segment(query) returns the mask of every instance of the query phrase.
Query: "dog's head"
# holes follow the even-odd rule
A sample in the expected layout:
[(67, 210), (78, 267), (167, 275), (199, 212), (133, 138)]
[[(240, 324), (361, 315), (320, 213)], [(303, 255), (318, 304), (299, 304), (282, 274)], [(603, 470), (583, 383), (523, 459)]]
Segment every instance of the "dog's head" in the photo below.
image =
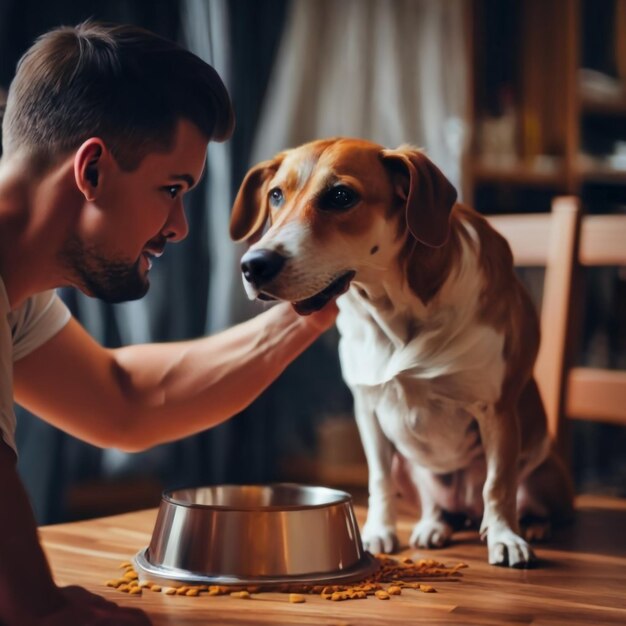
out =
[(281, 153), (251, 169), (245, 177), (235, 201), (231, 217), (230, 232), (233, 240), (253, 243), (241, 262), (246, 291), (251, 298), (288, 300), (293, 303), (297, 311), (304, 314), (317, 310), (347, 289), (352, 279), (364, 282), (380, 279), (409, 236), (433, 248), (444, 245), (448, 236), (450, 211), (456, 200), (456, 191), (434, 164), (419, 150), (407, 147), (391, 150), (363, 140), (338, 138), (312, 142)]

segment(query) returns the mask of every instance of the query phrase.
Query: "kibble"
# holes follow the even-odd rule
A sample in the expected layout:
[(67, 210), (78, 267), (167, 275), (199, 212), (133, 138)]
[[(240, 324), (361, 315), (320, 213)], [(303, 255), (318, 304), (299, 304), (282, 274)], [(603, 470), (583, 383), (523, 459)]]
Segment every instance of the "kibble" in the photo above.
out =
[(289, 602), (294, 603), (302, 603), (306, 602), (306, 600), (304, 596), (300, 594), (293, 593), (289, 593)]
[(400, 560), (382, 554), (376, 556), (380, 566), (378, 570), (366, 580), (351, 584), (320, 585), (288, 584), (261, 587), (257, 585), (247, 586), (201, 585), (184, 585), (177, 587), (164, 587), (149, 581), (140, 582), (138, 575), (129, 561), (123, 562), (119, 567), (126, 570), (121, 578), (114, 578), (105, 582), (106, 586), (114, 588), (121, 592), (136, 595), (142, 595), (142, 589), (148, 589), (168, 595), (177, 595), (191, 597), (197, 597), (201, 595), (214, 596), (229, 595), (234, 598), (249, 599), (252, 593), (259, 593), (265, 591), (288, 593), (290, 603), (306, 603), (305, 594), (315, 594), (326, 600), (339, 601), (366, 599), (370, 596), (383, 600), (390, 600), (392, 596), (402, 595), (402, 591), (408, 589), (428, 593), (437, 592), (432, 585), (419, 582), (419, 580), (438, 578), (458, 579), (461, 575), (460, 570), (468, 566), (464, 563), (448, 566), (432, 559), (422, 559), (415, 561), (407, 557)]

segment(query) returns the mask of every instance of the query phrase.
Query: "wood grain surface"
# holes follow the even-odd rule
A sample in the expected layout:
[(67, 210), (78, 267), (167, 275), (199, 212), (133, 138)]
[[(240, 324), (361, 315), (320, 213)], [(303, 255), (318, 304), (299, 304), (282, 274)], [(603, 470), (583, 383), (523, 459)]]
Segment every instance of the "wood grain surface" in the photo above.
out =
[[(383, 601), (374, 598), (337, 602), (326, 601), (319, 596), (307, 595), (304, 604), (291, 604), (286, 594), (272, 593), (253, 595), (250, 600), (227, 597), (181, 597), (146, 591), (139, 597), (128, 596), (104, 585), (105, 581), (120, 575), (119, 564), (148, 544), (156, 514), (154, 510), (40, 528), (40, 533), (58, 585), (80, 584), (120, 604), (142, 608), (149, 614), (155, 626), (215, 624), (285, 624), (342, 626), (408, 624), (500, 625), (507, 624), (577, 625), (582, 624), (626, 624), (626, 499), (578, 497), (576, 523), (557, 532), (551, 542), (537, 547), (540, 564), (532, 570), (518, 570), (489, 566), (486, 562), (486, 549), (473, 531), (455, 535), (455, 543), (446, 549), (430, 551), (403, 550), (401, 555), (416, 558), (432, 558), (451, 563), (463, 561), (469, 564), (460, 582), (434, 580), (435, 594), (405, 589), (402, 595)], [(399, 526), (401, 540), (407, 542), (414, 519), (403, 511)], [(363, 522), (365, 509), (356, 506), (357, 517)]]

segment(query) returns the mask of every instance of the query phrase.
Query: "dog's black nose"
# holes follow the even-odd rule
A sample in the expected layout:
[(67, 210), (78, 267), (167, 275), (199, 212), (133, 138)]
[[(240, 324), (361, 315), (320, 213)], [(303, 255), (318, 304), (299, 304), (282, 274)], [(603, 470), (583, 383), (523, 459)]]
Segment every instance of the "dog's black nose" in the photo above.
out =
[(287, 258), (276, 252), (271, 250), (261, 249), (247, 252), (242, 258), (241, 267), (245, 279), (256, 286), (260, 286), (272, 280), (281, 270)]

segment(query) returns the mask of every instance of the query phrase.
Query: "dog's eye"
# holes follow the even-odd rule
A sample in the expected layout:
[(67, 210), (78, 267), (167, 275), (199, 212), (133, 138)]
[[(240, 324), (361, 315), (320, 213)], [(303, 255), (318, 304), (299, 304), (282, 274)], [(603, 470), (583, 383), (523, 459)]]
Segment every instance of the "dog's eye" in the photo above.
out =
[(353, 206), (359, 201), (359, 197), (357, 193), (349, 187), (341, 185), (338, 185), (325, 192), (321, 197), (319, 204), (320, 208), (328, 210), (339, 210), (351, 208)]
[(268, 195), (270, 204), (274, 207), (278, 207), (283, 204), (284, 198), (283, 194), (281, 189), (276, 187), (276, 188), (271, 189)]

